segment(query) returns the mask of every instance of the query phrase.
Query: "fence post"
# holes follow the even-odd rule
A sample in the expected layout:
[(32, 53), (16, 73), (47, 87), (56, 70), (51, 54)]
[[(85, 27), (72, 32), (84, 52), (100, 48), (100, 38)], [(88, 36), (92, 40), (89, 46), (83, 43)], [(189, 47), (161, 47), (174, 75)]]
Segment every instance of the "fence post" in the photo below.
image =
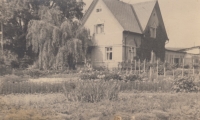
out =
[(182, 72), (182, 78), (184, 75), (184, 59), (183, 57), (183, 61)]
[(139, 61), (139, 76), (140, 74), (140, 66), (141, 68), (140, 63), (140, 58)]
[(166, 67), (165, 69), (166, 65), (166, 60), (164, 63), (164, 77), (166, 77)]
[(193, 77), (194, 75), (194, 59), (192, 60), (193, 66)]
[(145, 69), (146, 60), (145, 58), (144, 63), (144, 72), (145, 74), (145, 70), (146, 68)]
[(132, 75), (133, 64), (133, 60), (131, 60), (131, 73)]
[(150, 78), (151, 80), (152, 72), (152, 65), (151, 67), (152, 63), (151, 61), (150, 63)]
[(153, 51), (151, 51), (151, 55), (150, 68), (150, 80), (152, 77), (152, 68), (153, 56)]
[(137, 63), (135, 59), (135, 61), (135, 73), (136, 75), (136, 71)]
[(126, 70), (126, 76), (128, 72), (128, 61), (125, 62)]
[(119, 68), (120, 64), (118, 61), (118, 72), (119, 70), (120, 66)]
[(158, 79), (158, 59), (157, 61), (157, 81)]

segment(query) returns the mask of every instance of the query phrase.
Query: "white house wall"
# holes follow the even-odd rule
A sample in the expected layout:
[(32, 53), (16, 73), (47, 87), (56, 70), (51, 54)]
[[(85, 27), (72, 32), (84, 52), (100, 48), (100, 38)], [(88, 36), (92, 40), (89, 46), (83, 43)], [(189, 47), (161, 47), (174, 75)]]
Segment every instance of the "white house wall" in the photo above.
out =
[(177, 58), (180, 60), (180, 63), (184, 62), (181, 60), (185, 57), (185, 53), (175, 52), (170, 51), (166, 51), (165, 54), (165, 61), (169, 63), (174, 63), (174, 59)]
[[(103, 64), (109, 67), (114, 66), (112, 67), (117, 67), (117, 63), (122, 61), (122, 49), (123, 29), (122, 27), (110, 11), (107, 7), (102, 0), (99, 0), (95, 7), (88, 18), (84, 25), (84, 26), (90, 30), (90, 34), (93, 38), (92, 37), (93, 46), (97, 46), (95, 47), (93, 47), (91, 55), (92, 62), (94, 66), (98, 66)], [(112, 47), (113, 51), (112, 56), (113, 56), (111, 61), (106, 60), (106, 54), (105, 47)], [(95, 25), (97, 25), (98, 24), (104, 24), (104, 32), (102, 33), (96, 34), (95, 31)], [(101, 8), (102, 11), (100, 12), (96, 12), (96, 9), (99, 9), (97, 8)], [(109, 65), (106, 64), (110, 63), (109, 64)]]
[(193, 54), (200, 54), (200, 49), (198, 48), (193, 48), (195, 49), (187, 50), (185, 52)]
[[(96, 46), (109, 45), (121, 45), (122, 43), (122, 33), (123, 29), (122, 27), (110, 11), (107, 7), (102, 0), (99, 0), (97, 4), (91, 13), (84, 25), (84, 26), (90, 30), (90, 32), (91, 36), (95, 36), (93, 42), (94, 42)], [(94, 35), (94, 31), (95, 31), (94, 25), (99, 24), (100, 24), (103, 23), (104, 25), (104, 33), (96, 34)], [(97, 9), (100, 8), (103, 10), (100, 12), (96, 12), (96, 8)]]

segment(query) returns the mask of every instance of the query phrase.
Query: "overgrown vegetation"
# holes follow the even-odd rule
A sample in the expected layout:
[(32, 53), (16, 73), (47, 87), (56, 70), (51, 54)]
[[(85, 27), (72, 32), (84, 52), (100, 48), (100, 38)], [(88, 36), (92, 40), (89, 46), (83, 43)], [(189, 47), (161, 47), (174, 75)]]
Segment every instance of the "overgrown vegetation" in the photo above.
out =
[[(111, 96), (106, 94), (112, 94), (116, 97), (119, 92), (129, 91), (150, 92), (169, 92), (172, 90), (173, 84), (174, 86), (173, 81), (169, 79), (156, 81), (143, 81), (139, 79), (135, 80), (135, 76), (133, 76), (133, 80), (121, 80), (113, 79), (113, 78), (109, 80), (98, 79), (94, 80), (80, 80), (74, 79), (74, 80), (70, 82), (70, 78), (75, 76), (69, 75), (68, 75), (72, 77), (59, 78), (51, 78), (51, 79), (55, 79), (55, 82), (51, 82), (50, 78), (46, 78), (45, 82), (42, 81), (42, 78), (38, 80), (36, 79), (28, 80), (28, 76), (26, 77), (20, 77), (13, 75), (6, 75), (8, 76), (1, 77), (2, 81), (2, 85), (0, 89), (0, 94), (10, 94), (15, 93), (24, 94), (45, 93), (63, 93), (68, 94), (78, 101), (87, 101), (87, 99), (96, 99), (96, 97), (105, 98), (105, 96)], [(99, 101), (97, 100), (88, 100), (88, 102), (93, 101)], [(89, 97), (86, 96), (91, 96)]]
[[(28, 29), (28, 25), (31, 20), (36, 20), (41, 21), (39, 20), (44, 19), (48, 21), (46, 22), (56, 23), (56, 25), (60, 24), (61, 20), (62, 20), (61, 17), (66, 18), (71, 21), (75, 18), (79, 20), (80, 19), (82, 18), (83, 14), (82, 10), (85, 4), (83, 1), (71, 0), (61, 0), (57, 1), (57, 0), (54, 1), (48, 0), (3, 0), (1, 1), (0, 2), (0, 8), (1, 14), (0, 19), (3, 24), (4, 32), (3, 30), (4, 36), (4, 49), (14, 52), (20, 59), (24, 57), (25, 53), (26, 54), (35, 60), (36, 55), (31, 51), (31, 48), (27, 49), (26, 48), (26, 37)], [(49, 14), (45, 14), (43, 13), (47, 12), (50, 13)], [(55, 16), (56, 14), (60, 14), (60, 16)], [(50, 17), (48, 17), (52, 15), (54, 16)], [(55, 14), (50, 14), (51, 13), (53, 13)], [(41, 31), (36, 31), (39, 32)]]
[(72, 69), (75, 69), (76, 62), (80, 62), (85, 60), (88, 44), (87, 45), (88, 40), (89, 32), (88, 30), (80, 26), (78, 22), (72, 22), (68, 20), (64, 20), (64, 18), (62, 18), (61, 11), (55, 8), (50, 9), (45, 7), (41, 7), (40, 10), (40, 15), (42, 20), (38, 21), (39, 20), (32, 20), (30, 21), (28, 26), (27, 43), (27, 47), (32, 47), (32, 51), (37, 54), (38, 54), (38, 60), (34, 63), (35, 67), (41, 69), (45, 70), (52, 69), (62, 69), (67, 66)]
[(175, 92), (187, 92), (185, 93), (192, 92), (198, 92), (200, 90), (199, 85), (198, 87), (196, 83), (195, 85), (194, 78), (195, 77), (182, 77), (184, 78), (179, 77), (174, 81), (172, 90)]
[(134, 94), (131, 92), (127, 92), (125, 93), (119, 93), (118, 100), (112, 101), (103, 100), (97, 103), (92, 103), (78, 102), (68, 101), (64, 94), (27, 94), (29, 95), (24, 94), (10, 95), (4, 96), (0, 99), (0, 103), (1, 103), (5, 106), (0, 109), (0, 115), (1, 113), (0, 119), (14, 119), (16, 118), (21, 120), (26, 119), (46, 119), (53, 120), (57, 119), (62, 120), (75, 120), (84, 119), (88, 120), (92, 119), (101, 120), (107, 120), (112, 119), (112, 120), (116, 117), (120, 118), (123, 120), (129, 120), (133, 119), (138, 120), (144, 119), (147, 120), (151, 118), (154, 120), (158, 119), (159, 120), (178, 120), (176, 119), (183, 120), (197, 120), (200, 116), (199, 110), (200, 106), (198, 101), (200, 98), (198, 93), (180, 93), (176, 94), (166, 93), (140, 93)]

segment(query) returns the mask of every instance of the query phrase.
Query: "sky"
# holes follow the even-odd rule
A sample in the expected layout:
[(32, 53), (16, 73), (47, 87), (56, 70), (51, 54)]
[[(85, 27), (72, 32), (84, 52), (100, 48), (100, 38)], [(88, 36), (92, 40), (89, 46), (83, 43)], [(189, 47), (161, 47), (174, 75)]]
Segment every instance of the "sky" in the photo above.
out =
[[(177, 47), (184, 48), (196, 46), (200, 46), (200, 0), (158, 0), (165, 26), (169, 39), (169, 43), (166, 44), (166, 47)], [(151, 0), (122, 0), (122, 1), (130, 3), (135, 3), (149, 1), (153, 1)], [(92, 0), (82, 0), (86, 3), (85, 10), (88, 9), (89, 5), (91, 4)]]

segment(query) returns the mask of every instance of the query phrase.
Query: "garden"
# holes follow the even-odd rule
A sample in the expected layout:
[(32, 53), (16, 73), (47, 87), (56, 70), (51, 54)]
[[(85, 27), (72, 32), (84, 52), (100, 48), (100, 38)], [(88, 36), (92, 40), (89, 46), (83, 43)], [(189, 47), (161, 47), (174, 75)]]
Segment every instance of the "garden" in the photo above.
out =
[(164, 63), (157, 61), (153, 63), (145, 60), (137, 60), (119, 63), (118, 67), (113, 69), (108, 69), (104, 67), (100, 67), (92, 68), (87, 56), (91, 49), (91, 35), (89, 30), (83, 27), (80, 20), (83, 18), (83, 8), (85, 3), (81, 0), (2, 0), (0, 6), (1, 35), (0, 66), (0, 120), (94, 120), (196, 120), (200, 119), (200, 92), (200, 69), (199, 64), (178, 65), (174, 64)]
[[(75, 70), (48, 70), (48, 71), (36, 69), (15, 70), (11, 70), (0, 77), (1, 82), (0, 91), (0, 106), (1, 108), (0, 113), (1, 119), (25, 120), (30, 119), (36, 120), (37, 119), (49, 119), (78, 120), (76, 119), (85, 120), (108, 120), (112, 119), (133, 120), (153, 120), (157, 119), (161, 120), (194, 119), (199, 119), (200, 115), (199, 110), (200, 109), (199, 94), (200, 87), (199, 80), (199, 75), (196, 71), (194, 76), (191, 69), (184, 69), (184, 73), (182, 77), (182, 70), (175, 68), (172, 70), (166, 70), (166, 75), (156, 75), (159, 73), (153, 71), (150, 79), (150, 74), (148, 69), (138, 71), (139, 67), (136, 71), (130, 69), (126, 70), (118, 69), (109, 70), (105, 68), (93, 68), (84, 66)], [(152, 68), (152, 71), (160, 70)]]

